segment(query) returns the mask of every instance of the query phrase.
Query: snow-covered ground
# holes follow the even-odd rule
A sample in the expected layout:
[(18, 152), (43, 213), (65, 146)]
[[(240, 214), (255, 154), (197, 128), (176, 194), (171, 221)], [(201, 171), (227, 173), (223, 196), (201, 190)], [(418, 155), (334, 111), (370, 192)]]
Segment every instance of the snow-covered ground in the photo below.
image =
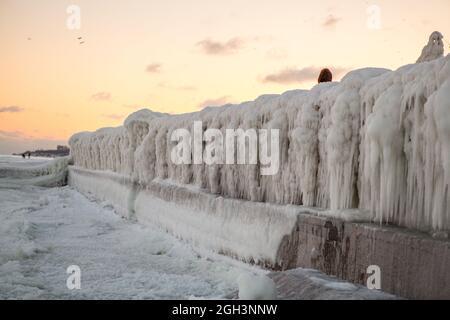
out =
[(21, 156), (7, 155), (0, 155), (0, 168), (27, 168), (34, 167), (47, 163), (52, 160), (52, 158), (38, 157), (34, 157), (29, 159), (27, 158), (22, 158)]

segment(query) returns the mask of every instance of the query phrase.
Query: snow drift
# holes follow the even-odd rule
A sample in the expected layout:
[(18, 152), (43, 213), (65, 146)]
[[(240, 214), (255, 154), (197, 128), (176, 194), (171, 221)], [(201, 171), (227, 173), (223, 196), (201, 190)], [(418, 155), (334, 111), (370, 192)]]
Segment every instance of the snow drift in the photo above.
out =
[[(69, 142), (75, 166), (90, 170), (109, 171), (127, 177), (134, 186), (145, 189), (158, 179), (197, 187), (207, 192), (231, 198), (278, 204), (290, 204), (327, 208), (332, 210), (358, 208), (362, 210), (369, 210), (373, 221), (390, 223), (422, 230), (450, 230), (450, 56), (434, 60), (404, 66), (395, 71), (370, 68), (352, 71), (339, 82), (322, 83), (309, 90), (297, 90), (278, 95), (264, 95), (253, 101), (213, 108), (206, 108), (198, 112), (179, 115), (170, 115), (141, 110), (129, 116), (122, 127), (101, 129), (95, 132), (74, 134)], [(174, 129), (184, 128), (192, 131), (193, 121), (203, 121), (203, 130), (214, 128), (224, 132), (228, 129), (279, 129), (280, 141), (280, 168), (278, 174), (271, 176), (262, 176), (257, 165), (176, 165), (171, 162), (170, 155), (174, 143), (169, 140)], [(145, 210), (146, 204), (139, 199), (139, 210)], [(133, 212), (134, 207), (122, 204)]]

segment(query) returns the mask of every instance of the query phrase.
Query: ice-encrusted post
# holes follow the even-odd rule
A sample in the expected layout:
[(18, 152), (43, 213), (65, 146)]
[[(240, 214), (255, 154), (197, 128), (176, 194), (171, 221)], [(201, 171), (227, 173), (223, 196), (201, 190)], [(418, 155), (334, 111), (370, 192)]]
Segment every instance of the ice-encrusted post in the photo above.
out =
[(442, 57), (444, 53), (443, 36), (440, 32), (436, 31), (434, 31), (430, 36), (427, 44), (422, 50), (421, 56), (418, 58), (417, 63), (435, 60), (436, 59)]

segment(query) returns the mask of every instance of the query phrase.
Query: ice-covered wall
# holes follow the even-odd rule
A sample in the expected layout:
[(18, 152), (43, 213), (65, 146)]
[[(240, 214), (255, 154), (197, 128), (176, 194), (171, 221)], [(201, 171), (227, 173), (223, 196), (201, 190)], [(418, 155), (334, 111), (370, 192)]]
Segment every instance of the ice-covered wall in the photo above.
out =
[(112, 204), (116, 212), (126, 218), (142, 223), (158, 227), (181, 239), (193, 244), (197, 247), (237, 258), (244, 261), (254, 263), (274, 269), (280, 269), (287, 266), (289, 262), (286, 256), (280, 255), (280, 247), (291, 235), (296, 226), (298, 215), (298, 208), (294, 206), (283, 206), (266, 203), (257, 203), (235, 199), (231, 199), (204, 192), (192, 186), (180, 185), (164, 180), (156, 179), (142, 188), (134, 184), (131, 178), (117, 173), (95, 170), (89, 170), (77, 167), (70, 167), (68, 176), (69, 184), (75, 187), (81, 192), (103, 202), (108, 205)]
[(360, 207), (369, 209), (373, 212), (375, 220), (392, 222), (397, 224), (420, 229), (450, 229), (450, 161), (450, 150), (448, 146), (450, 141), (450, 56), (432, 61), (405, 66), (394, 72), (390, 72), (368, 82), (361, 91), (362, 101), (361, 105), (360, 184)]
[[(357, 208), (370, 210), (375, 221), (382, 221), (419, 229), (450, 230), (450, 56), (431, 61), (405, 66), (395, 71), (370, 68), (352, 71), (339, 82), (322, 83), (309, 90), (297, 90), (278, 95), (264, 95), (254, 101), (214, 108), (207, 108), (199, 112), (179, 115), (169, 115), (142, 110), (129, 116), (123, 127), (102, 129), (92, 133), (78, 133), (69, 140), (75, 165), (92, 170), (107, 170), (128, 176), (136, 183), (144, 187), (156, 178), (173, 180), (178, 183), (194, 185), (215, 194), (252, 201), (303, 205), (334, 209)], [(174, 143), (169, 140), (174, 129), (184, 128), (193, 131), (193, 121), (202, 121), (204, 130), (211, 128), (220, 129), (225, 134), (225, 130), (234, 128), (279, 129), (280, 155), (280, 167), (276, 176), (261, 175), (258, 165), (207, 165), (203, 164), (179, 165), (172, 163), (170, 155)]]

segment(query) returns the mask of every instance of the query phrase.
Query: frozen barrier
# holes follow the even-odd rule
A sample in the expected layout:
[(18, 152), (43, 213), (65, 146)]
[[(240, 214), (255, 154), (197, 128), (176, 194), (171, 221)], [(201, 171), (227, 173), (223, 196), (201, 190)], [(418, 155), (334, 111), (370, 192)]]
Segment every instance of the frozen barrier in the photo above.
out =
[(130, 219), (134, 219), (144, 224), (150, 224), (161, 228), (176, 236), (201, 248), (234, 257), (238, 259), (276, 269), (280, 269), (287, 264), (279, 254), (279, 249), (282, 243), (293, 231), (296, 225), (298, 208), (264, 203), (257, 203), (235, 199), (227, 199), (220, 196), (203, 192), (197, 188), (178, 185), (168, 181), (160, 181), (156, 179), (143, 188), (133, 183), (131, 179), (123, 175), (109, 172), (93, 171), (71, 166), (69, 170), (69, 183), (83, 193), (112, 204), (119, 214)]
[(87, 195), (91, 195), (97, 200), (106, 202), (112, 205), (117, 213), (126, 218), (132, 218), (133, 208), (134, 204), (132, 203), (133, 199), (133, 184), (130, 178), (124, 175), (111, 172), (88, 170), (71, 166), (69, 169), (68, 181), (69, 185), (76, 187), (81, 192)]
[(31, 185), (45, 187), (52, 187), (66, 185), (67, 181), (68, 166), (71, 162), (70, 156), (53, 159), (48, 159), (36, 162), (24, 162), (19, 166), (15, 165), (9, 166), (8, 165), (0, 167), (0, 179), (3, 184), (7, 184), (11, 186), (16, 185)]
[[(264, 95), (253, 101), (203, 110), (198, 112), (179, 115), (170, 115), (141, 110), (129, 116), (123, 127), (101, 129), (92, 133), (78, 133), (70, 139), (71, 152), (76, 166), (91, 170), (110, 171), (126, 176), (139, 186), (145, 187), (155, 179), (169, 179), (178, 183), (192, 185), (229, 198), (277, 204), (291, 204), (327, 208), (332, 210), (354, 208), (370, 210), (373, 221), (398, 225), (426, 231), (450, 230), (450, 55), (431, 61), (403, 66), (395, 71), (370, 68), (352, 71), (339, 82), (322, 83), (309, 90), (293, 90), (280, 95)], [(261, 175), (259, 165), (186, 164), (176, 165), (169, 159), (174, 145), (170, 138), (173, 130), (183, 128), (193, 132), (193, 121), (202, 121), (202, 130), (213, 128), (223, 131), (227, 129), (279, 129), (280, 168), (276, 175)]]

